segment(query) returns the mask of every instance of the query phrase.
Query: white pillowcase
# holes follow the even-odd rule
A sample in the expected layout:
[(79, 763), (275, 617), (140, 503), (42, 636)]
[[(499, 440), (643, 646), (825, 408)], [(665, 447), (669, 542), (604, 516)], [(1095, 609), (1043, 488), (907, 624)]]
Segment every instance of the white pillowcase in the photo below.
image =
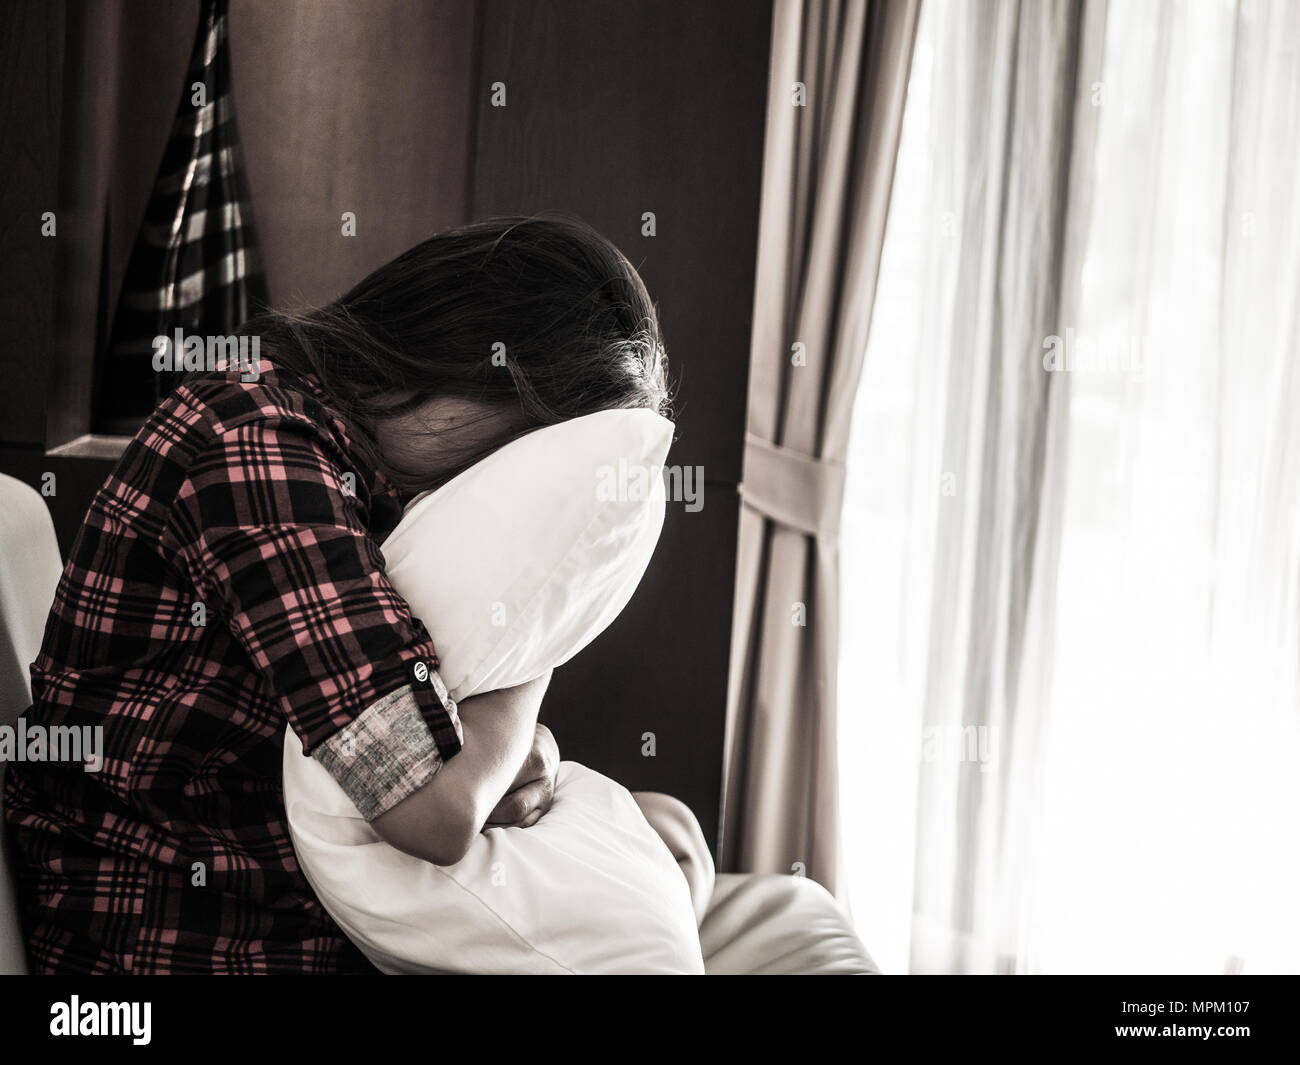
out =
[[(678, 866), (625, 787), (575, 762), (561, 763), (553, 807), (528, 829), (492, 828), (481, 834), (458, 865), (439, 868), (383, 843), (323, 766), (306, 755), (291, 728), (285, 736), (284, 793), (291, 835), (303, 871), (327, 910), (358, 947), (384, 972), (583, 973), (704, 972), (690, 892)], [(454, 699), (523, 683), (568, 660), (611, 623), (631, 597), (651, 557), (662, 526), (665, 503), (661, 468), (672, 438), (672, 422), (646, 410), (605, 411), (535, 431), (494, 453), (440, 489), (415, 500), (383, 547), (388, 577), (430, 631), (441, 661), (440, 674)]]

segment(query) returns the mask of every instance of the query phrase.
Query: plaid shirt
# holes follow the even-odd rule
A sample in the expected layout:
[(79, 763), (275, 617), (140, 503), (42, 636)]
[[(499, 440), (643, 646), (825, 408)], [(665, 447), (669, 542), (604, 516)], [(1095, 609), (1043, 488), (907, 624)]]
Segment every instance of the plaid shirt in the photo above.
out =
[(402, 498), (380, 473), (361, 464), (343, 425), (325, 411), (319, 383), (276, 370), (264, 359), (259, 381), (246, 383), (237, 375), (205, 375), (168, 396), (133, 441), (92, 503), (59, 584), (33, 674), (30, 726), (103, 726), (101, 764), (18, 761), (7, 768), (5, 808), (33, 968), (42, 972), (227, 973), (374, 972), (317, 900), (295, 858), (286, 824), (281, 763), (286, 722), (370, 820), (425, 784), (462, 743), (457, 711), (436, 673), (438, 663), (429, 633), (387, 581), (379, 545), (401, 517)]

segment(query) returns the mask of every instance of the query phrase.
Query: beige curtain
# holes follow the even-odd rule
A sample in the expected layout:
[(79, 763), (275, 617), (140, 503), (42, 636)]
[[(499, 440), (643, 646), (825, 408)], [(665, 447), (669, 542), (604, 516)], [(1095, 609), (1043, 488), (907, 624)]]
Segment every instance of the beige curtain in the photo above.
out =
[(733, 870), (806, 874), (841, 895), (838, 837), (835, 674), (838, 666), (838, 528), (852, 405), (864, 358), (920, 0), (776, 0), (774, 20), (738, 555), (737, 586), (729, 696), (722, 867)]

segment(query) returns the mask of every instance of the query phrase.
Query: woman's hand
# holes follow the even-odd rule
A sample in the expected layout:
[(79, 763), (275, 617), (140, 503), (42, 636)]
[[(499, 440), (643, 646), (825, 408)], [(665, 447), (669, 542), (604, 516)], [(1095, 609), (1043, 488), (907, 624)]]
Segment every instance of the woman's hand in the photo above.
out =
[(560, 759), (557, 744), (549, 728), (537, 722), (532, 745), (510, 789), (488, 817), (486, 827), (529, 827), (536, 823), (549, 808), (553, 800), (556, 776)]

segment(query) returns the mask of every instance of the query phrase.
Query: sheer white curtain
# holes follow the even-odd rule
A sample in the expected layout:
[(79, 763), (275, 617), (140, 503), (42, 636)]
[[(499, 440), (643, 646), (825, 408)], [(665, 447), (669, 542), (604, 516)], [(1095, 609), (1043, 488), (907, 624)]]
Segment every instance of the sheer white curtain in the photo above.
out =
[[(1300, 5), (1282, 2), (1016, 3), (931, 0), (923, 7), (874, 317), (853, 429), (843, 529), (842, 804), (850, 892), (859, 927), (886, 971), (1268, 971), (1293, 968), (1300, 949), (1296, 826), (1300, 811), (1300, 707), (1297, 703), (1300, 455), (1300, 219), (1294, 187), (1300, 164)], [(1073, 105), (1052, 114), (1042, 97), (1064, 84)]]

